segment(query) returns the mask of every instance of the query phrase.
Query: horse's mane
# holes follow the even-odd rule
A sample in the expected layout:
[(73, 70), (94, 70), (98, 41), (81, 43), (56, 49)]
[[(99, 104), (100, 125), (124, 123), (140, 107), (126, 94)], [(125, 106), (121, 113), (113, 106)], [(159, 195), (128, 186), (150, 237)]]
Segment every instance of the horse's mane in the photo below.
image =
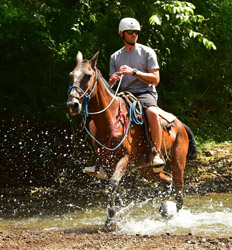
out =
[(115, 92), (114, 91), (105, 79), (100, 71), (99, 71), (101, 79), (105, 86), (110, 92), (110, 93), (115, 94)]
[[(101, 70), (98, 70), (100, 74), (100, 77), (105, 86), (109, 91), (111, 94), (115, 94), (115, 92), (108, 83), (105, 79), (100, 71)], [(84, 63), (88, 61), (90, 60), (85, 59), (81, 62)]]

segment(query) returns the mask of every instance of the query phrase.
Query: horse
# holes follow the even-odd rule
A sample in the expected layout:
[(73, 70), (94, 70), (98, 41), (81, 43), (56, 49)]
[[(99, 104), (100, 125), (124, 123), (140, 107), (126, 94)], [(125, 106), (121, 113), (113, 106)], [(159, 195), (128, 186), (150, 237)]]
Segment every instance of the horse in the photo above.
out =
[(136, 166), (143, 176), (145, 177), (168, 185), (172, 183), (175, 189), (176, 208), (178, 212), (183, 206), (184, 185), (184, 172), (187, 156), (196, 154), (197, 148), (193, 134), (188, 127), (176, 118), (168, 131), (163, 129), (162, 134), (162, 143), (161, 152), (170, 163), (172, 175), (164, 171), (155, 172), (151, 166), (143, 159), (146, 149), (146, 142), (144, 126), (131, 121), (130, 113), (124, 100), (119, 95), (115, 96), (114, 92), (97, 68), (98, 51), (90, 60), (84, 59), (80, 51), (76, 54), (77, 65), (70, 73), (71, 82), (69, 87), (67, 104), (68, 112), (73, 116), (78, 115), (82, 112), (86, 116), (91, 113), (91, 120), (88, 132), (92, 139), (99, 160), (96, 166), (103, 168), (109, 180), (109, 197), (107, 215), (107, 219), (105, 225), (105, 230), (110, 231), (115, 231), (117, 226), (116, 221), (116, 205), (120, 181), (123, 176), (130, 170)]

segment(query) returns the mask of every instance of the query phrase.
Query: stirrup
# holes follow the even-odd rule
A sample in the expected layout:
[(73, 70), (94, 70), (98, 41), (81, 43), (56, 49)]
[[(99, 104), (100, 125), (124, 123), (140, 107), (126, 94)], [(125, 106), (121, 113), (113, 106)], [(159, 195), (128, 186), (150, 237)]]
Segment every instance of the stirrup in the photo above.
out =
[(83, 172), (91, 176), (95, 176), (99, 178), (107, 180), (108, 179), (109, 179), (107, 175), (102, 166), (100, 166), (98, 171), (97, 171), (95, 166), (91, 167), (85, 167), (83, 170)]
[(155, 166), (152, 166), (154, 174), (155, 173), (159, 173), (163, 171), (164, 167), (164, 165), (159, 165)]
[(151, 164), (154, 173), (158, 173), (163, 171), (165, 164), (165, 162), (161, 156), (160, 158), (160, 153), (156, 153), (156, 154), (153, 158)]
[(100, 166), (98, 172), (96, 173), (96, 177), (107, 180), (109, 179), (107, 174), (104, 170), (102, 166)]

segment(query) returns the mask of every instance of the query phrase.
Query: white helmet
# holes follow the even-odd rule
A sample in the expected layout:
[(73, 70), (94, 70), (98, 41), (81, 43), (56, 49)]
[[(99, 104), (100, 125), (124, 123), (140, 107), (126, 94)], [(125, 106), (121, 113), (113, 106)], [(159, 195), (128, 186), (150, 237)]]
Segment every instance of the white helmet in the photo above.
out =
[(141, 31), (141, 28), (139, 23), (136, 19), (132, 18), (124, 18), (120, 21), (119, 26), (119, 31), (118, 31), (119, 33), (124, 31), (127, 30), (136, 30)]

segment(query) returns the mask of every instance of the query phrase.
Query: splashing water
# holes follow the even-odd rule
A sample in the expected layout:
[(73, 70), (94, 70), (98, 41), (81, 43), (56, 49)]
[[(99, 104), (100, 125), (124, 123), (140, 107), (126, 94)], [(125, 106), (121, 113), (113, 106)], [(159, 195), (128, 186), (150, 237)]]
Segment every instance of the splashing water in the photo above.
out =
[[(117, 233), (136, 234), (163, 234), (167, 233), (176, 234), (186, 234), (191, 233), (197, 235), (228, 237), (232, 235), (232, 198), (231, 194), (210, 194), (206, 196), (191, 195), (185, 197), (185, 205), (183, 209), (170, 220), (163, 219), (159, 213), (160, 199), (156, 198), (143, 201), (132, 201), (125, 205), (118, 211), (117, 216), (118, 226)], [(67, 200), (41, 208), (37, 201), (36, 208), (37, 214), (29, 214), (30, 209), (36, 205), (31, 203), (29, 208), (25, 205), (23, 215), (19, 215), (15, 209), (15, 217), (7, 215), (5, 218), (0, 219), (0, 228), (5, 229), (48, 230), (64, 230), (85, 233), (90, 231), (95, 232), (99, 229), (103, 229), (106, 218), (106, 206), (105, 201), (97, 204), (87, 203), (84, 204), (77, 200), (67, 201)], [(8, 208), (8, 213), (10, 212)]]
[(188, 209), (183, 209), (175, 216), (170, 220), (161, 219), (159, 215), (142, 219), (138, 218), (129, 218), (126, 216), (119, 224), (119, 233), (138, 234), (159, 234), (168, 233), (183, 234), (190, 233), (198, 235), (224, 236), (228, 236), (232, 234), (232, 221), (231, 217), (232, 215), (232, 211), (218, 212), (211, 212), (213, 213), (204, 212), (202, 213), (192, 212)]
[(191, 233), (197, 235), (224, 236), (224, 237), (232, 235), (232, 198), (231, 194), (221, 194), (215, 195), (215, 194), (204, 197), (195, 195), (187, 197), (185, 197), (185, 206), (180, 212), (175, 214), (170, 220), (163, 219), (158, 212), (159, 208), (159, 204), (149, 202), (142, 204), (142, 209), (137, 209), (141, 204), (130, 204), (127, 209), (121, 210), (120, 212), (119, 233), (135, 234), (161, 234), (165, 233), (182, 234)]

